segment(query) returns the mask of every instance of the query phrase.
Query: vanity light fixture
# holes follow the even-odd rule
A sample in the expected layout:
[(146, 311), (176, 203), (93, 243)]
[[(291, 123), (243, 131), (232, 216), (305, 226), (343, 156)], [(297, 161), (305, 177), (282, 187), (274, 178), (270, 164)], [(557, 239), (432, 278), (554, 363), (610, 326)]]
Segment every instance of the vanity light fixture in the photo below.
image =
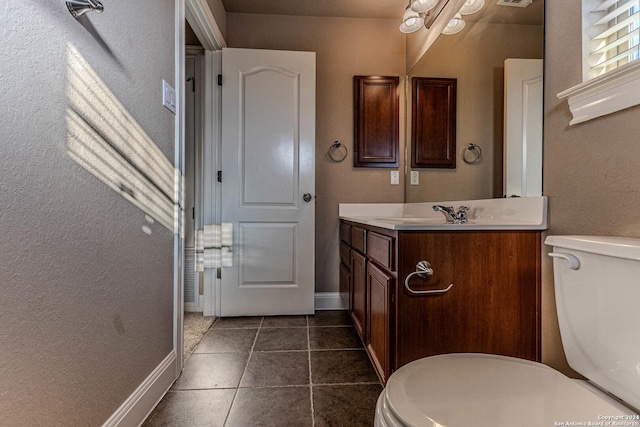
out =
[(485, 2), (484, 0), (467, 0), (463, 6), (461, 8), (459, 12), (462, 15), (469, 15), (477, 12), (484, 6)]
[(459, 12), (450, 21), (442, 32), (442, 34), (448, 35), (452, 35), (457, 33), (461, 31), (465, 26), (465, 22), (461, 16)]
[(438, 1), (439, 0), (413, 0), (410, 4), (411, 9), (415, 12), (420, 13), (425, 13), (432, 9), (437, 5)]
[[(440, 0), (409, 0), (409, 4), (405, 10), (402, 23), (399, 30), (404, 33), (412, 33), (418, 30), (424, 25), (428, 28), (439, 13), (446, 4), (448, 0), (439, 6)], [(465, 21), (462, 19), (462, 15), (469, 15), (478, 12), (485, 5), (485, 0), (467, 0), (456, 14), (450, 21), (442, 32), (444, 35), (451, 35), (460, 32), (465, 26)], [(426, 22), (431, 12), (429, 11), (438, 7), (434, 15), (430, 18), (429, 22)]]
[[(403, 15), (403, 19), (400, 27), (400, 31), (404, 33), (412, 33), (420, 29), (424, 24), (424, 18), (417, 12), (412, 9), (412, 3), (411, 1), (405, 10)], [(413, 3), (419, 2), (421, 0), (414, 0)]]

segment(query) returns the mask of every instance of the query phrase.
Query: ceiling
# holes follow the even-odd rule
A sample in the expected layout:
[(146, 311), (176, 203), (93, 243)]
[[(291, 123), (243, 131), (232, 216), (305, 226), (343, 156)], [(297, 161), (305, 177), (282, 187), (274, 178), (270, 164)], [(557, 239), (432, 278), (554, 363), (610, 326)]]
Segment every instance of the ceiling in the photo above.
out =
[[(397, 19), (398, 23), (408, 3), (408, 0), (221, 0), (227, 13), (241, 13), (310, 16), (333, 17)], [(534, 0), (532, 4), (525, 8), (500, 6), (496, 4), (497, 0), (485, 0), (485, 4), (481, 11), (472, 15), (463, 16), (465, 21), (471, 22), (540, 25), (544, 22), (544, 0)]]

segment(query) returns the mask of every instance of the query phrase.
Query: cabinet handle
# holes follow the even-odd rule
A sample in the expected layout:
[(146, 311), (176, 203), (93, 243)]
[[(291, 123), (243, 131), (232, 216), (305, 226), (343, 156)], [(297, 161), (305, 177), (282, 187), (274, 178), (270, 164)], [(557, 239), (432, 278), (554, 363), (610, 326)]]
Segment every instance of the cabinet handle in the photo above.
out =
[(434, 295), (443, 294), (449, 291), (453, 286), (451, 283), (447, 288), (443, 289), (422, 291), (417, 291), (412, 289), (409, 285), (409, 280), (412, 276), (417, 275), (423, 278), (433, 275), (433, 269), (428, 261), (420, 261), (416, 266), (416, 271), (409, 274), (405, 279), (404, 283), (405, 287), (410, 294), (423, 296), (424, 295)]

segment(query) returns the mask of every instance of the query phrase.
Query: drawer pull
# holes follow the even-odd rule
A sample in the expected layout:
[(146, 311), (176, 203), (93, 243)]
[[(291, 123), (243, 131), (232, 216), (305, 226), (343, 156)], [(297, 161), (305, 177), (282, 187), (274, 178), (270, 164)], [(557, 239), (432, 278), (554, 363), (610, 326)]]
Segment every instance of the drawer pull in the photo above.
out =
[(409, 280), (412, 276), (417, 275), (423, 278), (433, 275), (433, 269), (428, 261), (420, 261), (416, 266), (416, 271), (409, 274), (405, 279), (404, 283), (407, 290), (410, 294), (423, 296), (424, 295), (434, 295), (443, 294), (449, 291), (453, 286), (451, 283), (447, 288), (443, 289), (422, 291), (417, 291), (412, 289), (409, 285)]

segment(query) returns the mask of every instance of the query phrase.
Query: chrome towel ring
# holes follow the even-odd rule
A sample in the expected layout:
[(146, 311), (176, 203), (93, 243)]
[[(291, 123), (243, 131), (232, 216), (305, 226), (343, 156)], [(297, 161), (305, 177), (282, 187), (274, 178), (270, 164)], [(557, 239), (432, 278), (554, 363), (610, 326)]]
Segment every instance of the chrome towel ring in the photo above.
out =
[[(332, 145), (328, 152), (328, 156), (332, 161), (337, 163), (341, 162), (345, 160), (348, 154), (348, 150), (346, 146), (339, 141), (335, 141)], [(344, 148), (344, 153), (341, 155), (336, 154), (336, 151), (340, 149), (340, 148)]]
[(482, 156), (482, 150), (478, 145), (470, 143), (468, 146), (463, 149), (462, 154), (462, 158), (465, 163), (470, 164), (474, 164), (480, 160)]

